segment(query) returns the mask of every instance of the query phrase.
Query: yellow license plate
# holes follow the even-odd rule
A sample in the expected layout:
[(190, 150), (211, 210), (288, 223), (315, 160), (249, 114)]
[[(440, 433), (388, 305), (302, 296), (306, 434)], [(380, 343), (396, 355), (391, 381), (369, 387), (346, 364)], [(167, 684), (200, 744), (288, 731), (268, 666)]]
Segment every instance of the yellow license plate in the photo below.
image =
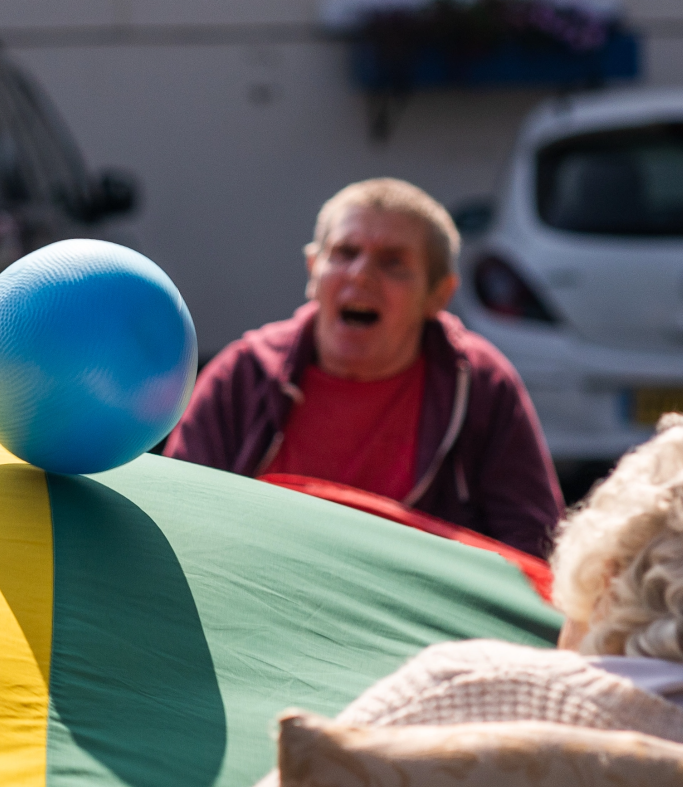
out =
[(633, 391), (633, 407), (632, 412), (634, 422), (641, 425), (654, 425), (657, 421), (661, 414), (668, 412), (683, 412), (683, 388), (644, 388)]

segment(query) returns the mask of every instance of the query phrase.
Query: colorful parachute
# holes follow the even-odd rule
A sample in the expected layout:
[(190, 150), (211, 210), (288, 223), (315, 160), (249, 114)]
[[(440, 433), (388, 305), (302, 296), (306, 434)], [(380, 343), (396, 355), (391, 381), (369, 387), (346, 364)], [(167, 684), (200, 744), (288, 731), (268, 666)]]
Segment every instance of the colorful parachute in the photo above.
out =
[(91, 477), (50, 475), (4, 454), (0, 466), (0, 783), (5, 787), (208, 787), (212, 785), (247, 787), (273, 766), (275, 748), (269, 732), (275, 714), (294, 704), (331, 717), (369, 685), (429, 643), (451, 638), (490, 637), (543, 646), (555, 642), (560, 618), (533, 590), (522, 571), (503, 557), (319, 499), (226, 473), (147, 454), (120, 468)]

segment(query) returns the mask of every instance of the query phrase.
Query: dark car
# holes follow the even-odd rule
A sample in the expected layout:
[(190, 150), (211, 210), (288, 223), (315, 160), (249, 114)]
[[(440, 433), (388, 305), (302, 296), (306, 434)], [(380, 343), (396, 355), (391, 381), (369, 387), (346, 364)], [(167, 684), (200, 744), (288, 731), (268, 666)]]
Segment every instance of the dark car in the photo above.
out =
[(51, 101), (33, 80), (4, 56), (0, 56), (0, 270), (25, 254), (54, 241), (72, 237), (102, 237), (108, 218), (134, 210), (138, 201), (134, 181), (129, 175), (107, 170), (94, 176), (88, 171), (78, 146)]

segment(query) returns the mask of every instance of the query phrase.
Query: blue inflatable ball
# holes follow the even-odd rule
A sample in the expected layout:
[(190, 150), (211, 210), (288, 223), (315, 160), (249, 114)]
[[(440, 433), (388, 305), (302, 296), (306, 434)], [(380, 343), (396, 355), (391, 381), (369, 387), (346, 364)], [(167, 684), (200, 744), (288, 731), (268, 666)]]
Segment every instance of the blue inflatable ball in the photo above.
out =
[(79, 239), (56, 242), (21, 258), (0, 274), (0, 443), (13, 454), (41, 468), (58, 473), (90, 473), (106, 470), (130, 461), (159, 442), (176, 425), (190, 397), (196, 376), (197, 346), (194, 324), (182, 297), (167, 275), (149, 259), (130, 249), (103, 241)]

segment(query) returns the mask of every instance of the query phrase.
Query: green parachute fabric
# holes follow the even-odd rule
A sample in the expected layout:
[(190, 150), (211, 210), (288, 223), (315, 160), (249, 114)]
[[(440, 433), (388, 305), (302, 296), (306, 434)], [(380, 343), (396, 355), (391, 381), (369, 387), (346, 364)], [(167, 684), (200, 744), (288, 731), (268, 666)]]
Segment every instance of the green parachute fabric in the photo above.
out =
[(549, 647), (556, 639), (560, 618), (535, 592), (521, 571), (500, 555), (447, 540), (352, 509), (258, 481), (149, 454), (123, 467), (88, 478), (50, 475), (5, 455), (0, 464), (0, 783), (5, 787), (248, 787), (274, 765), (273, 718), (292, 704), (332, 717), (363, 690), (431, 642), (484, 636)]

